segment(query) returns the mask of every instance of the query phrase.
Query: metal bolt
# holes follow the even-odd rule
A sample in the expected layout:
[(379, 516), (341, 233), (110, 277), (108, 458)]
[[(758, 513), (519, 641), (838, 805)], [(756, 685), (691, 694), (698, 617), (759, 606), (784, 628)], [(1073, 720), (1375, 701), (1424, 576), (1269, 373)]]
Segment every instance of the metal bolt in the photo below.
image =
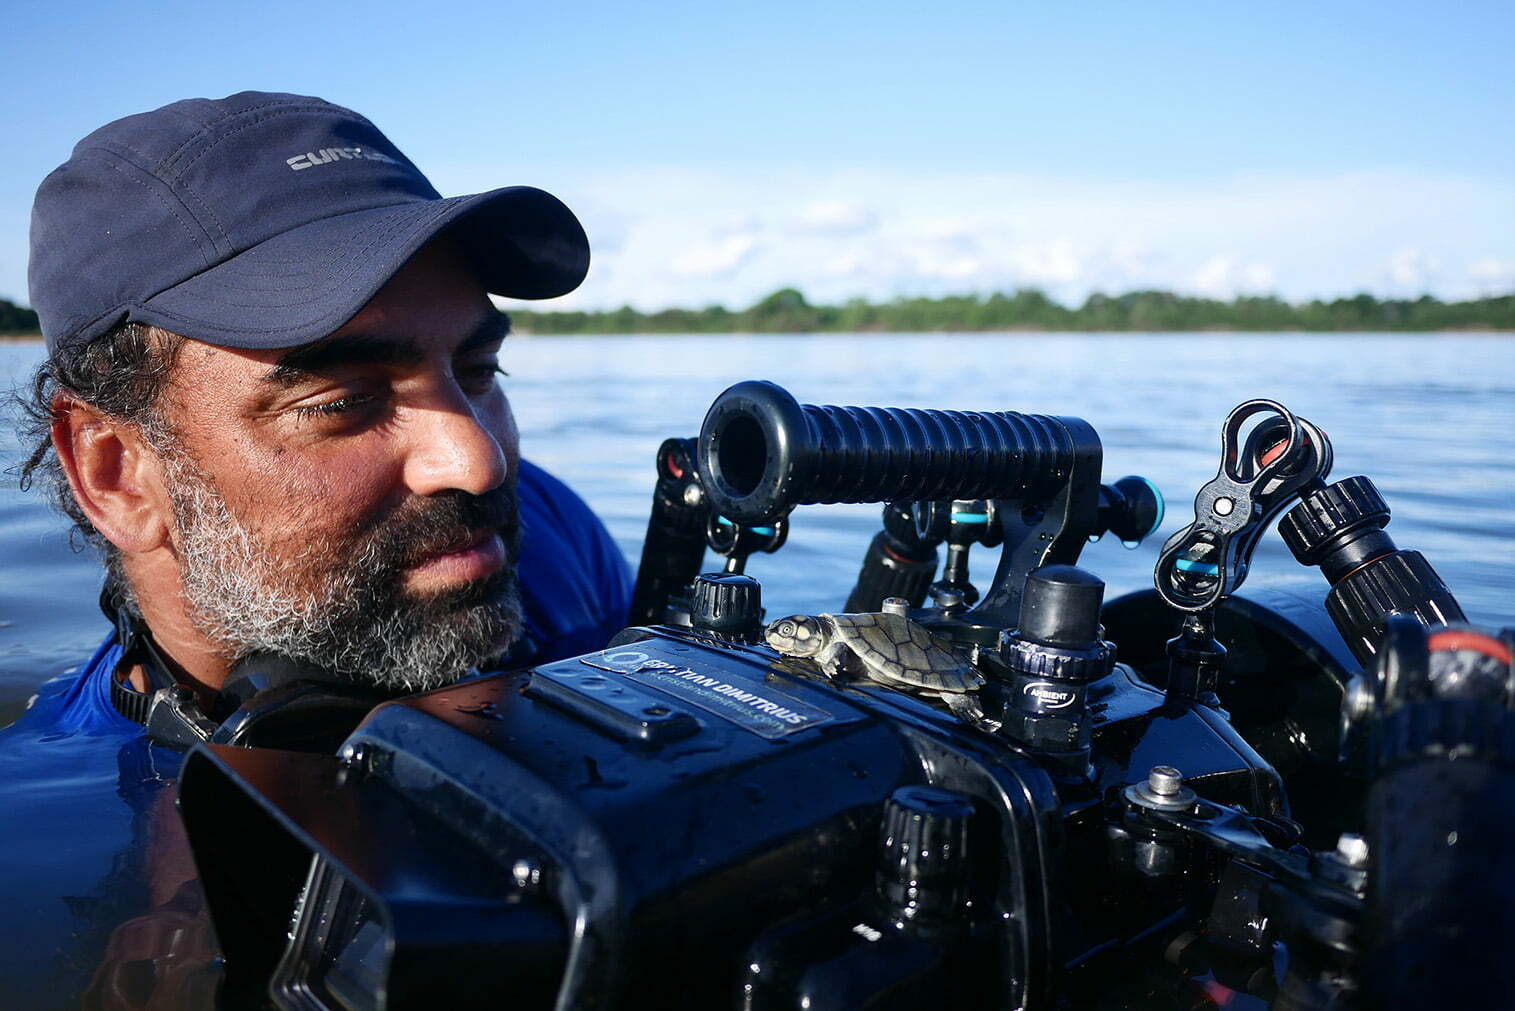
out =
[(1227, 497), (1219, 497), (1213, 501), (1213, 510), (1217, 515), (1224, 516), (1231, 514), (1234, 508), (1235, 504), (1233, 500)]
[(1163, 797), (1169, 797), (1177, 795), (1182, 785), (1182, 776), (1178, 770), (1170, 766), (1155, 766), (1149, 771), (1148, 782), (1148, 788), (1153, 794)]
[(683, 492), (683, 501), (686, 506), (691, 508), (695, 508), (701, 505), (704, 499), (702, 488), (699, 484), (691, 484), (686, 486)]
[(1355, 869), (1365, 867), (1368, 861), (1369, 853), (1368, 843), (1362, 836), (1352, 833), (1342, 833), (1338, 839), (1335, 852), (1338, 859), (1347, 866)]
[(889, 597), (882, 600), (882, 609), (884, 613), (907, 617), (910, 609), (910, 603), (908, 599), (901, 597)]
[(1175, 767), (1160, 765), (1150, 769), (1146, 781), (1132, 784), (1124, 789), (1123, 794), (1126, 799), (1137, 806), (1151, 810), (1170, 811), (1180, 811), (1192, 808), (1197, 798), (1194, 790), (1184, 785), (1182, 774)]
[(1362, 675), (1354, 675), (1348, 683), (1343, 700), (1343, 711), (1350, 723), (1364, 719), (1372, 714), (1378, 705), (1373, 689), (1367, 678)]
[(940, 609), (949, 610), (963, 606), (964, 598), (960, 590), (948, 588), (937, 588), (932, 591), (933, 601)]
[(536, 886), (540, 882), (541, 876), (541, 869), (533, 862), (524, 858), (516, 861), (512, 867), (512, 876), (516, 885), (523, 889)]

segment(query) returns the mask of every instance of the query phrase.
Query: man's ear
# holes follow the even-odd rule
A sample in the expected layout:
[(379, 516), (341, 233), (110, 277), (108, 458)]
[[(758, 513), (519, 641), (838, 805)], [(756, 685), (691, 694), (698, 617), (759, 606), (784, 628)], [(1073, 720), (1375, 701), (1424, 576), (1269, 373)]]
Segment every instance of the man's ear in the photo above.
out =
[(86, 403), (60, 396), (53, 403), (52, 443), (79, 507), (101, 535), (126, 553), (148, 552), (169, 543), (169, 519), (162, 471), (156, 455), (136, 426), (113, 419)]

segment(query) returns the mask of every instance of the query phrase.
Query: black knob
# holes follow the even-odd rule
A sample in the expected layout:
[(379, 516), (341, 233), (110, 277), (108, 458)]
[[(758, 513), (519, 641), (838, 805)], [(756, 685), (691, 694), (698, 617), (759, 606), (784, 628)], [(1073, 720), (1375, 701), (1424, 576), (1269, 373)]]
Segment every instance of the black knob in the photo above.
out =
[(1101, 485), (1099, 505), (1099, 529), (1115, 534), (1124, 544), (1139, 543), (1157, 530), (1165, 514), (1165, 502), (1160, 492), (1152, 482), (1141, 476), (1132, 475), (1123, 478), (1110, 485)]
[(1366, 562), (1395, 550), (1395, 546), (1384, 530), (1390, 519), (1390, 507), (1369, 478), (1355, 475), (1305, 495), (1279, 522), (1279, 533), (1301, 564), (1321, 566), (1329, 582), (1333, 584)]
[(1467, 621), (1459, 604), (1423, 555), (1415, 551), (1395, 551), (1352, 570), (1327, 593), (1326, 609), (1356, 658), (1366, 666), (1370, 663), (1384, 634), (1388, 618), (1395, 613), (1412, 616), (1428, 627)]
[(1045, 565), (1027, 576), (1018, 628), (1000, 633), (997, 656), (1007, 670), (1009, 695), (1005, 711), (1005, 734), (1043, 755), (1056, 755), (1068, 775), (1079, 776), (1087, 774), (1091, 727), (1085, 711), (1089, 683), (1110, 674), (1115, 662), (1114, 645), (1101, 640), (1100, 614), (1104, 585), (1098, 577), (1070, 565)]
[(1099, 641), (1100, 613), (1104, 588), (1103, 580), (1086, 571), (1070, 565), (1047, 565), (1033, 571), (1027, 577), (1020, 613), (1018, 637), (1053, 646), (1070, 647), (1086, 647)]
[(1307, 493), (1281, 520), (1278, 530), (1300, 563), (1319, 566), (1332, 588), (1327, 597), (1327, 610), (1354, 656), (1366, 666), (1372, 661), (1392, 613), (1411, 615), (1428, 627), (1466, 620), (1462, 610), (1437, 573), (1418, 552), (1399, 550), (1385, 528), (1391, 516), (1387, 503), (1369, 479), (1357, 475)]
[(745, 641), (755, 641), (761, 628), (762, 613), (760, 583), (750, 576), (733, 573), (707, 573), (697, 577), (694, 583), (690, 623), (696, 630), (723, 638)]
[(966, 903), (969, 878), (968, 848), (968, 826), (974, 807), (963, 795), (931, 786), (917, 785), (898, 788), (886, 802), (876, 879), (878, 895), (885, 907), (886, 915), (901, 925), (933, 926), (951, 920)]

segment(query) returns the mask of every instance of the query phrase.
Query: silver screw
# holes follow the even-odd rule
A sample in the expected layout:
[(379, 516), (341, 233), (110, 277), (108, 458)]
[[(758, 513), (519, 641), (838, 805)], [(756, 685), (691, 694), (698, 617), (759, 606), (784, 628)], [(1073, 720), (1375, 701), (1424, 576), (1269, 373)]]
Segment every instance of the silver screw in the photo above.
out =
[(1354, 675), (1348, 683), (1343, 702), (1343, 709), (1350, 721), (1362, 720), (1372, 714), (1376, 707), (1376, 699), (1372, 687), (1367, 678), (1362, 675)]
[(1182, 785), (1182, 776), (1178, 770), (1170, 766), (1156, 766), (1149, 771), (1148, 784), (1149, 791), (1158, 796), (1167, 797), (1176, 795)]
[(1366, 867), (1368, 861), (1369, 853), (1368, 843), (1362, 836), (1352, 833), (1343, 833), (1339, 836), (1336, 846), (1336, 856), (1345, 865), (1354, 869)]
[(701, 486), (697, 484), (690, 484), (684, 489), (683, 496), (684, 503), (687, 507), (694, 508), (702, 504), (704, 498)]
[(900, 616), (908, 617), (910, 606), (909, 600), (902, 597), (889, 597), (882, 600), (882, 609), (884, 613), (892, 614)]
[(541, 870), (535, 863), (526, 859), (519, 859), (513, 864), (512, 871), (513, 880), (518, 887), (523, 888), (533, 887), (540, 882)]
[(1213, 504), (1213, 511), (1218, 515), (1225, 516), (1231, 514), (1235, 504), (1233, 500), (1227, 497), (1218, 497)]

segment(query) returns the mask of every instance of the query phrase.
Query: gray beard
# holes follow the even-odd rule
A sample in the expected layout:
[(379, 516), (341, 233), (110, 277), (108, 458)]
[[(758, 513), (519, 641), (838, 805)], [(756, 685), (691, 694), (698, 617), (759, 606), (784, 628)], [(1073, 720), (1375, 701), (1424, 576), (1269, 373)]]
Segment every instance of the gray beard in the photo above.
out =
[(278, 653), (358, 681), (403, 691), (418, 691), (447, 685), (504, 653), (519, 636), (523, 620), (515, 568), (517, 545), (514, 494), (494, 493), (510, 516), (502, 531), (510, 561), (498, 575), (437, 596), (417, 597), (403, 591), (404, 547), (422, 543), (428, 529), (451, 529), (469, 509), (468, 496), (438, 503), (431, 513), (390, 517), (347, 544), (333, 548), (309, 543), (266, 543), (237, 519), (210, 479), (181, 451), (162, 455), (177, 525), (183, 591), (194, 625), (215, 642), (232, 663), (254, 653)]

